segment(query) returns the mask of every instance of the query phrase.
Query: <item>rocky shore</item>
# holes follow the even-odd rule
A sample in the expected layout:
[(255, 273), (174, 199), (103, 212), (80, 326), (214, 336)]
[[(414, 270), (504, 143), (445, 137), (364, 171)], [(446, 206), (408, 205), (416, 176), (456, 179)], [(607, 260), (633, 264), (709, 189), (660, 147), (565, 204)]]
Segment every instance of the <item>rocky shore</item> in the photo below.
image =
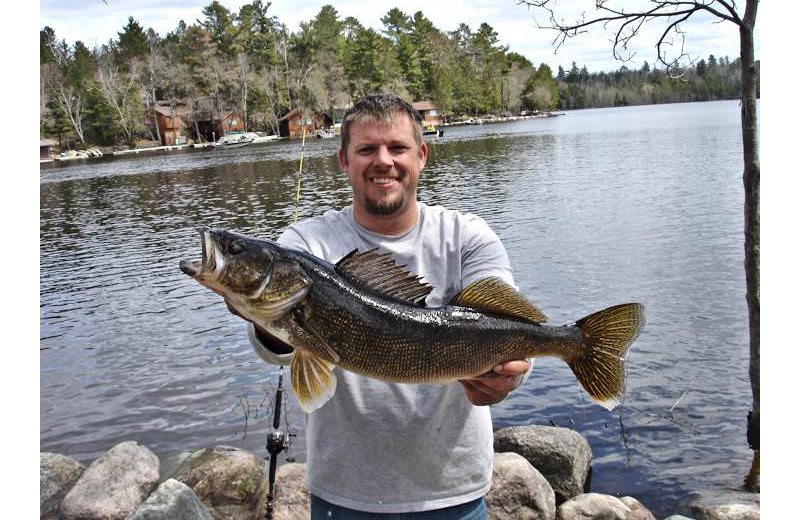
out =
[[(68, 520), (263, 520), (268, 483), (264, 459), (240, 449), (228, 446), (209, 447), (188, 455), (171, 475), (159, 481), (160, 461), (147, 447), (134, 441), (127, 441), (116, 445), (87, 467), (68, 457), (51, 453), (40, 453), (40, 518)], [(501, 429), (495, 432), (495, 456), (492, 486), (486, 500), (490, 519), (539, 520), (656, 520), (655, 516), (633, 497), (617, 497), (589, 492), (589, 478), (592, 455), (588, 442), (577, 432), (564, 428), (544, 426), (526, 426)], [(675, 513), (664, 520), (760, 520), (760, 494), (715, 490), (692, 494), (676, 506)], [(277, 471), (274, 519), (300, 520), (309, 518), (309, 500), (305, 482), (305, 464), (292, 463), (281, 466)]]

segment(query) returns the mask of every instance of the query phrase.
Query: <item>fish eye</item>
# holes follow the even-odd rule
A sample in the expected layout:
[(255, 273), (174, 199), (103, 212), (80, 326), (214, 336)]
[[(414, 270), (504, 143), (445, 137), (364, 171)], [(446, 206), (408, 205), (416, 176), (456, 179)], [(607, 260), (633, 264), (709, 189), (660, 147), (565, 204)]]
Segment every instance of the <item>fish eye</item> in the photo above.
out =
[(233, 241), (229, 247), (229, 253), (235, 255), (240, 253), (245, 250), (245, 246), (244, 241), (238, 239)]

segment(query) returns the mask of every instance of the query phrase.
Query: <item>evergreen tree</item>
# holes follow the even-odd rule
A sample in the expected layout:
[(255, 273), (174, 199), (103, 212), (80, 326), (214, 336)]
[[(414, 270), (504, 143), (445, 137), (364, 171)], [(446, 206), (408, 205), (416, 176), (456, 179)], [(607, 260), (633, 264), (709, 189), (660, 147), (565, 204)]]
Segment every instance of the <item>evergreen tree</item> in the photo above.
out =
[(118, 41), (116, 45), (115, 60), (116, 64), (123, 70), (128, 71), (131, 65), (131, 61), (135, 59), (143, 59), (149, 53), (149, 46), (147, 34), (138, 22), (132, 16), (128, 18), (128, 22), (123, 28), (122, 32), (118, 32)]

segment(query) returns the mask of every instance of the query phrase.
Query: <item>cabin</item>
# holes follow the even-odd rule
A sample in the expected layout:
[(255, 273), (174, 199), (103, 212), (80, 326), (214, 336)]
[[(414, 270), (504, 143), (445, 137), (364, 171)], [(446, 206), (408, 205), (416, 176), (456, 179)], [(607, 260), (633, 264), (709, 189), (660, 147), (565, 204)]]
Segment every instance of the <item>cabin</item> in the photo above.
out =
[(216, 122), (217, 138), (232, 132), (241, 132), (245, 131), (244, 119), (238, 112), (232, 111), (228, 111), (219, 119)]
[(162, 145), (167, 146), (186, 144), (188, 138), (184, 135), (185, 120), (188, 120), (188, 110), (183, 106), (175, 106), (155, 105), (156, 121)]
[(298, 138), (302, 138), (304, 127), (307, 138), (316, 135), (318, 130), (322, 130), (334, 124), (330, 117), (316, 111), (311, 114), (307, 114), (301, 108), (295, 108), (284, 116), (279, 121), (279, 134), (281, 137)]
[(40, 160), (45, 159), (51, 159), (51, 148), (59, 143), (55, 140), (49, 139), (40, 139)]
[(441, 125), (441, 121), (438, 108), (430, 101), (418, 101), (412, 103), (412, 108), (418, 111), (422, 119), (423, 127), (431, 126), (437, 126)]
[(157, 105), (155, 109), (161, 144), (167, 146), (187, 144), (190, 136), (193, 136), (195, 140), (212, 142), (231, 132), (244, 131), (244, 119), (235, 111), (230, 110), (226, 112), (219, 118), (214, 118), (210, 110), (201, 110), (192, 114), (184, 104), (171, 106), (165, 105)]
[(244, 119), (238, 112), (231, 110), (224, 112), (221, 118), (214, 118), (209, 110), (205, 110), (197, 114), (197, 130), (202, 138), (207, 141), (212, 142), (217, 141), (224, 136), (232, 132), (243, 132), (245, 129)]

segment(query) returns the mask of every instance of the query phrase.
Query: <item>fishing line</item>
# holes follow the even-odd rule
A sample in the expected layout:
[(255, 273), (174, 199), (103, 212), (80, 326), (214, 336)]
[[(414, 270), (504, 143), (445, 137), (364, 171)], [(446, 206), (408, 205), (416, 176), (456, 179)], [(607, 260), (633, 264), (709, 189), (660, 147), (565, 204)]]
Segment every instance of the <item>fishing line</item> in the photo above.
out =
[(306, 127), (307, 126), (303, 125), (303, 130), (301, 147), (299, 165), (298, 176), (297, 174), (296, 193), (295, 206), (294, 223), (297, 223), (299, 208), (300, 193), (302, 172), (303, 166), (304, 153), (304, 149), (306, 134)]

